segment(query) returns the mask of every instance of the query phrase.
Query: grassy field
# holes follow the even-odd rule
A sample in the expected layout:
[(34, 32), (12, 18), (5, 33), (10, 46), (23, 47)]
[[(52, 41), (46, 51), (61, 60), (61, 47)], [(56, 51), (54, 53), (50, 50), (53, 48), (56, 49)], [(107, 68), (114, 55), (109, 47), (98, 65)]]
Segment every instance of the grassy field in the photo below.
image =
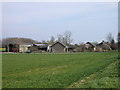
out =
[(88, 76), (83, 78), (83, 79), (76, 82), (75, 82), (68, 87), (66, 88), (70, 88), (72, 87), (75, 88), (73, 87), (80, 88), (114, 88), (119, 87), (118, 82), (118, 77), (117, 79), (118, 75), (118, 66), (117, 68), (118, 64), (118, 61), (116, 61), (112, 63), (103, 69), (102, 69), (98, 72), (92, 74)]
[[(84, 88), (92, 88), (95, 83), (98, 82), (100, 83), (104, 81), (105, 82), (109, 82), (113, 80), (115, 81), (111, 82), (111, 87), (109, 83), (104, 85), (104, 82), (103, 85), (99, 83), (96, 87), (95, 85), (94, 88), (100, 88), (105, 86), (105, 88), (116, 88), (117, 86), (117, 74), (116, 69), (109, 69), (115, 71), (114, 75), (112, 75), (112, 73), (106, 73), (111, 71), (104, 69), (113, 63), (115, 63), (117, 60), (117, 56), (118, 56), (116, 52), (106, 52), (104, 53), (88, 53), (68, 54), (3, 54), (2, 68), (3, 70), (3, 80), (2, 82), (3, 88), (61, 88), (72, 87), (77, 88), (75, 87)], [(103, 79), (103, 81), (97, 79), (97, 76), (100, 77), (99, 74), (101, 71), (102, 70), (104, 71), (103, 78), (105, 74), (105, 76), (109, 76), (111, 74), (111, 76), (113, 76), (113, 78), (109, 80), (110, 79)], [(82, 84), (82, 86), (79, 82), (82, 80), (84, 81), (86, 77), (92, 77), (89, 75), (94, 75), (95, 73), (96, 79), (92, 78), (89, 80), (87, 80), (87, 84)], [(94, 82), (93, 84), (89, 83), (89, 81), (93, 81)], [(110, 67), (113, 68), (118, 68), (113, 66), (116, 66), (114, 65)]]

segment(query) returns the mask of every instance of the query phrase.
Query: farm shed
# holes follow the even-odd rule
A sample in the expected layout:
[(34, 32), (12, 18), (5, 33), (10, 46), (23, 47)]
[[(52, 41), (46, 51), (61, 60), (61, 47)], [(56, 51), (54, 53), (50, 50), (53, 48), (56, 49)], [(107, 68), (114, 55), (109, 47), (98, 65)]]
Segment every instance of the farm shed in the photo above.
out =
[(69, 52), (73, 50), (73, 47), (69, 45), (70, 46), (67, 46), (62, 43), (58, 41), (59, 42), (54, 43), (51, 47), (52, 48), (52, 52), (58, 52), (62, 53), (65, 52)]
[(38, 51), (44, 52), (42, 51), (47, 51), (47, 49), (48, 45), (46, 44), (31, 44), (33, 45), (27, 48), (32, 52), (38, 52), (36, 51), (40, 52)]
[(38, 50), (47, 51), (48, 44), (36, 44), (34, 45), (38, 46)]

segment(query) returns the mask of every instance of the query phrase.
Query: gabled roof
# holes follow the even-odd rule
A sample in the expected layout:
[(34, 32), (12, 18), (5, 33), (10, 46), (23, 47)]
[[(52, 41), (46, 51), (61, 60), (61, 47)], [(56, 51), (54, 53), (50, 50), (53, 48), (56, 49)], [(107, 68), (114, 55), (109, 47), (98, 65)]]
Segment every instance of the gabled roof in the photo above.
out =
[(97, 45), (103, 45), (105, 42), (103, 40), (102, 42)]
[(55, 44), (59, 43), (66, 48), (73, 48), (73, 46), (72, 45), (68, 45), (68, 46), (64, 44), (61, 42), (58, 41), (56, 42), (52, 45), (51, 46), (52, 48)]
[(89, 42), (85, 43), (88, 44), (92, 46), (93, 47), (94, 47), (96, 46)]
[(47, 48), (48, 46), (48, 44), (34, 44), (31, 46), (36, 46), (40, 48)]
[(58, 41), (54, 43), (51, 47), (52, 47), (56, 44), (58, 43), (65, 47), (68, 47), (66, 45)]
[(85, 43), (88, 44), (92, 44), (89, 42)]

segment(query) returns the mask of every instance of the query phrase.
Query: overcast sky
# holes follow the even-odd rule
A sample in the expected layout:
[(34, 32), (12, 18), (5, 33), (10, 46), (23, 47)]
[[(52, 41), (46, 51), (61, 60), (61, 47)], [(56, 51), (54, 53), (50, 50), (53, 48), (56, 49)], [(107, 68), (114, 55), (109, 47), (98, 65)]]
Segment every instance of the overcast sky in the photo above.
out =
[(12, 37), (18, 37), (31, 38), (38, 41), (46, 40), (50, 40), (51, 36), (57, 37), (58, 34), (62, 34), (67, 30), (71, 31), (72, 33), (72, 37), (74, 40), (73, 44), (74, 43), (84, 42), (91, 41), (97, 41), (99, 42), (103, 40), (106, 40), (106, 35), (111, 32), (115, 39), (117, 38), (118, 26), (118, 4), (117, 2), (111, 3), (110, 2), (104, 3), (93, 2), (89, 3), (88, 2), (82, 3), (83, 2), (65, 3), (66, 2), (60, 3), (56, 3), (52, 2), (46, 3), (38, 2), (34, 3), (30, 2), (21, 2), (15, 3), (11, 2), (11, 3), (6, 2), (5, 4), (4, 2), (2, 7), (3, 13), (2, 11), (3, 19), (3, 24), (2, 22), (3, 30), (3, 38)]

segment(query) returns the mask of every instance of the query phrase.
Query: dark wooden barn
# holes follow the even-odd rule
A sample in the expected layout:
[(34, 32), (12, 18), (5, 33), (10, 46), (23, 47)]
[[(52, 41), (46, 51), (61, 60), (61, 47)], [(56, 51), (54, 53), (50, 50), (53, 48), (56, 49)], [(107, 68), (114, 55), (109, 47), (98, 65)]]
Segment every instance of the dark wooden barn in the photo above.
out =
[(41, 52), (46, 52), (47, 50), (48, 45), (46, 44), (33, 44), (32, 46), (28, 47), (28, 51), (29, 50), (32, 52), (38, 52), (36, 51)]
[(73, 48), (71, 45), (67, 46), (60, 42), (57, 42), (55, 43), (51, 46), (52, 50), (52, 52), (64, 53), (65, 52), (72, 52)]

